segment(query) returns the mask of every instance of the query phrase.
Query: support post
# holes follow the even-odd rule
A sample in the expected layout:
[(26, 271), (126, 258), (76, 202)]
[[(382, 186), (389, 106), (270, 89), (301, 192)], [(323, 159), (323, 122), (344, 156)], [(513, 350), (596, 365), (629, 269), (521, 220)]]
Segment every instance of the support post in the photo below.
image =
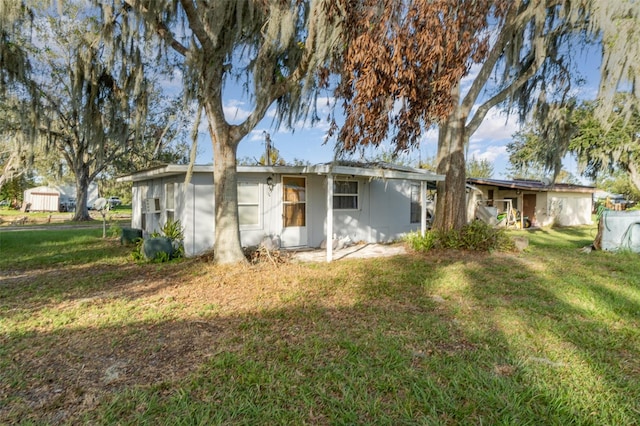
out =
[(426, 231), (426, 220), (427, 216), (426, 199), (426, 182), (421, 180), (420, 185), (420, 195), (421, 217), (421, 236), (425, 237)]
[(333, 255), (333, 185), (334, 181), (332, 173), (327, 173), (327, 201), (326, 199), (327, 208), (326, 221), (327, 219), (326, 228), (326, 258), (327, 262), (331, 262)]

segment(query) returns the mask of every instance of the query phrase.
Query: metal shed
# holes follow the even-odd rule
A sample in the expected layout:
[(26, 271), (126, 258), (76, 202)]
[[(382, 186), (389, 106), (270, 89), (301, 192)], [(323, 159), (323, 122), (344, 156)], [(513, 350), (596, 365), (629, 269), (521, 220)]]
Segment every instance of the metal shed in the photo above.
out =
[(24, 202), (28, 211), (50, 211), (55, 212), (59, 211), (60, 199), (61, 193), (58, 189), (46, 186), (38, 186), (40, 187), (31, 188), (24, 191)]

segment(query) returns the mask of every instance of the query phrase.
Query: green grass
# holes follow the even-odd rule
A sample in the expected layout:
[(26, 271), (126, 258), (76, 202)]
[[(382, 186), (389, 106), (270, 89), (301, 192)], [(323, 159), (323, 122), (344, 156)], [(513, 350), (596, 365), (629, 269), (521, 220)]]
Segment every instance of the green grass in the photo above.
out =
[[(0, 409), (0, 423), (23, 422), (109, 424), (380, 424), (384, 425), (445, 424), (638, 424), (640, 417), (640, 273), (638, 254), (580, 253), (578, 249), (592, 242), (594, 228), (574, 228), (517, 232), (530, 238), (530, 247), (520, 255), (443, 252), (317, 264), (223, 268), (197, 261), (156, 265), (138, 265), (127, 262), (128, 251), (115, 242), (97, 239), (98, 231), (65, 232), (66, 237), (42, 233), (15, 242), (2, 237), (1, 270), (46, 269), (28, 282), (9, 280), (0, 286)], [(44, 257), (57, 252), (66, 262), (61, 269)], [(49, 279), (52, 273), (73, 276), (72, 283)], [(116, 369), (122, 374), (111, 383), (104, 379)]]
[(111, 241), (102, 239), (102, 228), (77, 230), (57, 229), (53, 225), (51, 230), (37, 231), (26, 230), (22, 231), (4, 232), (0, 231), (0, 250), (3, 254), (0, 260), (0, 270), (8, 270), (14, 268), (24, 269), (56, 266), (81, 265), (90, 264), (94, 262), (110, 263), (114, 262), (118, 263), (122, 262), (121, 253), (121, 247), (114, 246)]

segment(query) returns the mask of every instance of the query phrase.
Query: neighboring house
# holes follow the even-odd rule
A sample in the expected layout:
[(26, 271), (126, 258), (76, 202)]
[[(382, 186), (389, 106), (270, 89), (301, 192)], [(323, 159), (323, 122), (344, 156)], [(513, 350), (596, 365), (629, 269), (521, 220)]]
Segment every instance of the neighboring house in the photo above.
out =
[[(444, 180), (444, 177), (425, 170), (394, 166), (384, 163), (332, 163), (306, 166), (238, 166), (238, 206), (242, 246), (258, 245), (265, 237), (279, 239), (282, 248), (319, 247), (329, 236), (348, 237), (355, 242), (361, 241), (372, 243), (394, 241), (410, 231), (426, 230), (427, 205), (426, 194), (428, 183)], [(132, 195), (132, 227), (142, 229), (144, 233), (156, 232), (168, 219), (179, 220), (184, 228), (185, 238), (184, 245), (187, 256), (197, 255), (213, 248), (215, 223), (213, 166), (194, 166), (190, 182), (185, 183), (188, 166), (184, 165), (165, 165), (117, 178), (121, 182), (133, 182)], [(328, 261), (332, 256), (332, 244), (326, 244)]]
[[(64, 186), (41, 186), (24, 190), (23, 204), (29, 207), (25, 208), (30, 211), (49, 211), (53, 212), (64, 211), (71, 211), (75, 209), (76, 199), (76, 190), (75, 186), (62, 185)], [(98, 198), (98, 187), (96, 183), (90, 183), (88, 190), (88, 206)]]
[(596, 189), (590, 186), (556, 183), (547, 183), (539, 181), (525, 180), (506, 180), (470, 178), (466, 182), (482, 192), (482, 199), (487, 204), (502, 209), (505, 204), (504, 200), (511, 200), (512, 208), (521, 212), (523, 217), (528, 217), (533, 226), (548, 226), (554, 224), (565, 226), (592, 224), (592, 196)]

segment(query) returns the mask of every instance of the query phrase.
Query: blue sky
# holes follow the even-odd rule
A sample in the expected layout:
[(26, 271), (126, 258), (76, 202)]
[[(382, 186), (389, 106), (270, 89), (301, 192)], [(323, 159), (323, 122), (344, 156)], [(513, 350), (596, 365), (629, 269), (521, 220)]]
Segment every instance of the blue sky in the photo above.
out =
[[(264, 131), (269, 133), (273, 144), (279, 151), (282, 157), (288, 161), (299, 159), (308, 161), (312, 164), (331, 161), (333, 154), (333, 140), (324, 145), (328, 124), (323, 120), (312, 126), (309, 122), (299, 122), (293, 131), (286, 129), (273, 129), (272, 122), (275, 108), (273, 106), (262, 121), (240, 144), (238, 150), (238, 158), (250, 157), (258, 159), (264, 152)], [(519, 130), (516, 118), (507, 116), (498, 109), (491, 109), (482, 124), (470, 139), (467, 156), (491, 162), (494, 167), (494, 178), (505, 178), (509, 164), (506, 146), (511, 140), (513, 134)], [(239, 96), (240, 91), (231, 88), (227, 91), (224, 103), (225, 114), (229, 121), (236, 123), (246, 118), (250, 111), (250, 104)], [(595, 97), (599, 74), (599, 66), (586, 58), (589, 54), (585, 52), (583, 60), (585, 63), (581, 70), (588, 83), (580, 89), (578, 97), (591, 100)], [(437, 129), (431, 129), (424, 134), (420, 144), (420, 148), (408, 153), (406, 157), (416, 163), (421, 159), (435, 156), (437, 148)], [(212, 162), (212, 150), (205, 119), (203, 119), (199, 135), (198, 164), (207, 164)], [(327, 97), (318, 99), (319, 116), (323, 119), (328, 113)], [(564, 168), (578, 177), (578, 167), (571, 158), (566, 158), (564, 162)], [(474, 67), (463, 83), (463, 90), (470, 85), (479, 67)], [(391, 149), (384, 146), (380, 149)]]

